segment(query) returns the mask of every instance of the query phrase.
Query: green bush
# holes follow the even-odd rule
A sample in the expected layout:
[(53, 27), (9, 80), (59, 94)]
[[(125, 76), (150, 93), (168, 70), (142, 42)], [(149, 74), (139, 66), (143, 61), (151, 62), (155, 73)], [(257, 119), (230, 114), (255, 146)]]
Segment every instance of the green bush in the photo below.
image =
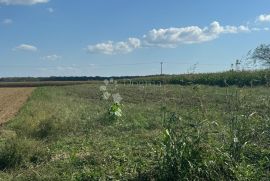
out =
[(19, 144), (17, 140), (9, 140), (5, 142), (3, 146), (1, 146), (0, 151), (0, 169), (2, 170), (14, 167), (22, 163), (23, 160), (24, 150), (25, 152), (24, 147), (20, 147), (23, 146)]

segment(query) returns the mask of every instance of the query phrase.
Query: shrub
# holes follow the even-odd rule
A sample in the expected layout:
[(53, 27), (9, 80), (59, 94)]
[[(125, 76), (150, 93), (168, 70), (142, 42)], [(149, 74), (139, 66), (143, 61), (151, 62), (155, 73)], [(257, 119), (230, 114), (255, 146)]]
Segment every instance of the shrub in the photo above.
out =
[(5, 142), (4, 145), (1, 146), (0, 151), (0, 169), (2, 170), (14, 167), (20, 164), (23, 160), (23, 154), (24, 150), (23, 149), (17, 140), (13, 139)]

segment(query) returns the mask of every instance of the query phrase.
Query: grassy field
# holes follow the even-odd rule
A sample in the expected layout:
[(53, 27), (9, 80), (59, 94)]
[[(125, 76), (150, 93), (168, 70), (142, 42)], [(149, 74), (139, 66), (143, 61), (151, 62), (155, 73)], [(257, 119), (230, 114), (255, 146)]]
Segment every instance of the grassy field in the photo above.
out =
[(16, 117), (1, 127), (0, 136), (0, 180), (182, 180), (268, 180), (270, 176), (270, 131), (270, 92), (268, 87), (243, 88), (233, 87), (220, 88), (222, 87), (192, 85), (188, 86), (172, 85), (152, 86), (130, 86), (118, 85), (117, 89), (111, 88), (112, 92), (119, 93), (122, 97), (122, 117), (115, 119), (108, 118), (108, 110), (112, 104), (112, 100), (103, 100), (100, 88), (101, 84), (91, 84), (54, 87), (37, 87), (29, 100), (20, 111)]

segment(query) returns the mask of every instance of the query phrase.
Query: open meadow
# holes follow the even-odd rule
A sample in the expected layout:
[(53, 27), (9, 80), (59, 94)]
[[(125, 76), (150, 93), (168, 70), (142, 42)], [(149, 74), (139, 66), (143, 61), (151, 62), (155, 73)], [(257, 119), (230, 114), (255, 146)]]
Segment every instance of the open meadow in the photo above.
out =
[(0, 0), (0, 181), (270, 181), (270, 8), (270, 1), (240, 0), (215, 1), (211, 0), (172, 0), (168, 1), (160, 0), (87, 0), (66, 1), (54, 0)]
[[(187, 86), (173, 85), (149, 86), (108, 84), (104, 89), (104, 84), (100, 83), (81, 85), (42, 87), (36, 88), (27, 102), (15, 117), (0, 128), (0, 180), (177, 180), (181, 179), (188, 180), (238, 180), (268, 180), (270, 176), (270, 161), (270, 94), (269, 87), (224, 87), (193, 85)], [(111, 118), (108, 112), (113, 101), (109, 94), (119, 93), (121, 97), (121, 115), (115, 119)], [(110, 93), (104, 97), (105, 88)]]

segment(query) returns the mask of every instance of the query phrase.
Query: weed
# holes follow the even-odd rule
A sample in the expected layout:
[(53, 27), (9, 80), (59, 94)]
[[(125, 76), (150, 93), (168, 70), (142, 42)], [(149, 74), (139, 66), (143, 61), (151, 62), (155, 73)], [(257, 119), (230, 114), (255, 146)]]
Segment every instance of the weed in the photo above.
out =
[(30, 140), (21, 139), (15, 138), (11, 139), (9, 139), (4, 142), (0, 147), (0, 170), (13, 169), (17, 167), (22, 165), (27, 166), (29, 163), (36, 164), (42, 163), (50, 158), (50, 154), (49, 154), (47, 149), (38, 142)]
[[(234, 176), (230, 169), (224, 164), (228, 163), (229, 157), (223, 156), (223, 157), (211, 148), (207, 143), (206, 133), (201, 133), (200, 127), (197, 125), (192, 125), (184, 127), (190, 131), (178, 130), (177, 129), (175, 124), (178, 118), (175, 114), (172, 114), (164, 128), (163, 136), (161, 145), (156, 152), (159, 154), (157, 156), (159, 161), (157, 174), (158, 180), (214, 180), (214, 178), (221, 177), (225, 179), (230, 179), (234, 178)], [(184, 122), (179, 123), (183, 124)]]

